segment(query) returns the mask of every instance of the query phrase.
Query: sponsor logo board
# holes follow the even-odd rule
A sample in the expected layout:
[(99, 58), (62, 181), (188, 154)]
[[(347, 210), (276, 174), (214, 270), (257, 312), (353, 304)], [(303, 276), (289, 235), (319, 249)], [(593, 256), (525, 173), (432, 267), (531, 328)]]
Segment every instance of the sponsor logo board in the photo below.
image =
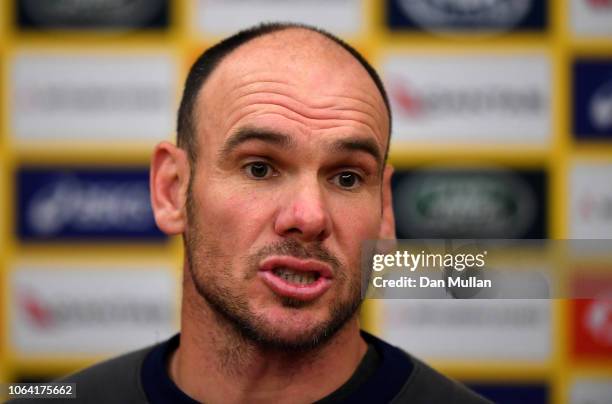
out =
[(415, 30), (419, 29), (441, 33), (456, 32), (504, 32), (512, 30), (543, 30), (547, 23), (547, 1), (519, 0), (499, 0), (495, 1), (479, 0), (386, 0), (386, 7), (387, 23), (392, 30)]
[(612, 0), (570, 0), (570, 17), (574, 35), (579, 37), (598, 36), (603, 36), (608, 37), (612, 36)]
[(612, 396), (612, 378), (579, 378), (574, 380), (571, 387), (569, 404), (609, 404)]
[(382, 300), (382, 319), (381, 334), (383, 338), (417, 356), (429, 360), (494, 360), (515, 361), (526, 360), (543, 362), (550, 358), (551, 309), (549, 300), (487, 300), (485, 305), (482, 300), (440, 300)]
[(117, 144), (121, 142), (155, 142), (166, 138), (172, 133), (175, 110), (176, 67), (173, 58), (168, 54), (121, 55), (47, 54), (21, 53), (13, 59), (10, 66), (12, 86), (11, 132), (17, 140), (32, 141), (54, 141), (58, 140)]
[(550, 141), (551, 123), (551, 84), (549, 60), (544, 55), (481, 55), (461, 56), (404, 54), (387, 56), (382, 63), (382, 72), (394, 114), (394, 141), (399, 142), (439, 143), (443, 142), (505, 144), (514, 143), (544, 145)]
[(136, 267), (130, 266), (103, 267), (86, 264), (79, 266), (69, 266), (63, 263), (55, 267), (23, 265), (10, 272), (10, 300), (9, 309), (11, 346), (21, 355), (92, 355), (126, 351), (163, 340), (175, 332), (177, 325), (176, 311), (177, 295), (177, 282), (170, 268), (161, 268), (157, 265)]
[(303, 23), (317, 26), (342, 36), (354, 36), (358, 35), (364, 23), (363, 11), (364, 7), (363, 0), (293, 0), (289, 2), (276, 0), (200, 0), (196, 2), (195, 24), (198, 30), (204, 34), (209, 35), (224, 36), (238, 31), (246, 27), (269, 21), (287, 21)]
[(570, 173), (569, 196), (569, 236), (573, 239), (608, 239), (612, 237), (612, 187), (610, 187), (610, 178), (612, 178), (612, 163), (598, 163), (576, 162), (573, 166)]
[(612, 59), (579, 59), (574, 62), (573, 69), (573, 130), (576, 137), (587, 139), (601, 139), (612, 140)]
[(169, 19), (169, 0), (111, 0), (97, 1), (65, 0), (61, 1), (17, 0), (15, 8), (18, 25), (21, 29), (34, 30), (59, 29), (98, 30), (105, 33), (118, 30), (145, 28), (167, 28)]
[(157, 229), (150, 204), (148, 168), (120, 169), (66, 168), (44, 168), (22, 167), (17, 174), (17, 233), (23, 241), (37, 241), (69, 239), (98, 241), (102, 239), (155, 239), (162, 240), (166, 237)]
[(398, 170), (392, 180), (397, 237), (401, 239), (427, 238), (546, 238), (547, 230), (546, 212), (547, 200), (546, 192), (547, 184), (547, 176), (543, 171), (535, 170), (514, 171), (498, 169), (424, 169)]
[(612, 360), (612, 277), (609, 270), (605, 273), (588, 272), (588, 268), (580, 268), (572, 282), (572, 286), (577, 296), (587, 295), (596, 297), (592, 299), (575, 299), (571, 301), (572, 307), (572, 318), (571, 327), (572, 337), (571, 347), (574, 358), (579, 359), (591, 359)]

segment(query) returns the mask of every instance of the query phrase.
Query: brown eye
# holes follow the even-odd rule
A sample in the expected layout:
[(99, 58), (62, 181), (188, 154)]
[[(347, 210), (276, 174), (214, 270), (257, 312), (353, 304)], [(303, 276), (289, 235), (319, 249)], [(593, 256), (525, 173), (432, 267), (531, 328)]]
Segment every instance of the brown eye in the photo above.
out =
[(349, 189), (353, 189), (357, 187), (361, 184), (361, 177), (355, 173), (346, 171), (348, 172), (342, 172), (336, 175), (333, 180), (334, 183), (342, 188)]
[(246, 165), (244, 169), (245, 169), (248, 176), (255, 179), (263, 179), (269, 177), (272, 173), (272, 169), (270, 165), (266, 163), (262, 162), (254, 162)]

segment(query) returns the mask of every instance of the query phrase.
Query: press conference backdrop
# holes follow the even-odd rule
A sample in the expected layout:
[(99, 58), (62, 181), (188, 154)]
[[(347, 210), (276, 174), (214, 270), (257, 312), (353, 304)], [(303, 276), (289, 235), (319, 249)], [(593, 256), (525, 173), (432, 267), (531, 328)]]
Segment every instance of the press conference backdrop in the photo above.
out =
[[(402, 238), (453, 237), (465, 238), (612, 239), (612, 0), (290, 0), (132, 0), (62, 1), (4, 0), (0, 8), (0, 215), (0, 381), (36, 381), (54, 378), (114, 354), (162, 340), (178, 330), (181, 259), (181, 240), (167, 238), (155, 228), (149, 203), (147, 166), (152, 146), (161, 139), (171, 139), (181, 86), (190, 64), (203, 49), (236, 30), (265, 20), (298, 21), (321, 26), (353, 43), (380, 71), (389, 93), (395, 120), (390, 159), (398, 171), (393, 182), (398, 236)], [(603, 299), (561, 300), (386, 300), (367, 303), (365, 327), (501, 403), (612, 403), (612, 302)], [(612, 277), (597, 280), (603, 295), (612, 293)]]

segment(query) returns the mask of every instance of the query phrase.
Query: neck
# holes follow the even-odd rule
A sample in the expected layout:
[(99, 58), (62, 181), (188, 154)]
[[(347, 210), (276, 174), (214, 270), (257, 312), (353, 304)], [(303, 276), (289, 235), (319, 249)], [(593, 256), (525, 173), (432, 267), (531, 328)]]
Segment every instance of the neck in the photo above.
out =
[(184, 280), (180, 347), (171, 356), (169, 368), (170, 376), (180, 389), (192, 398), (201, 402), (273, 402), (277, 403), (294, 402), (298, 396), (306, 402), (312, 402), (321, 399), (335, 390), (350, 378), (366, 352), (366, 344), (360, 336), (357, 316), (350, 320), (325, 344), (308, 351), (295, 352), (281, 351), (263, 347), (239, 334), (228, 322), (211, 308), (200, 296), (189, 279)]

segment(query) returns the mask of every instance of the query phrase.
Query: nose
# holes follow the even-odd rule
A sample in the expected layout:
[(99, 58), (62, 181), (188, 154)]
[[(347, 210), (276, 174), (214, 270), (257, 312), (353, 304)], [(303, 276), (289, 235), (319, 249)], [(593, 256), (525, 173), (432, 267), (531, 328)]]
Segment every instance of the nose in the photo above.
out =
[(284, 237), (293, 237), (303, 242), (322, 241), (329, 237), (332, 225), (329, 211), (324, 199), (323, 191), (318, 181), (303, 181), (294, 188), (287, 190), (287, 194), (274, 223), (274, 229), (277, 234)]

